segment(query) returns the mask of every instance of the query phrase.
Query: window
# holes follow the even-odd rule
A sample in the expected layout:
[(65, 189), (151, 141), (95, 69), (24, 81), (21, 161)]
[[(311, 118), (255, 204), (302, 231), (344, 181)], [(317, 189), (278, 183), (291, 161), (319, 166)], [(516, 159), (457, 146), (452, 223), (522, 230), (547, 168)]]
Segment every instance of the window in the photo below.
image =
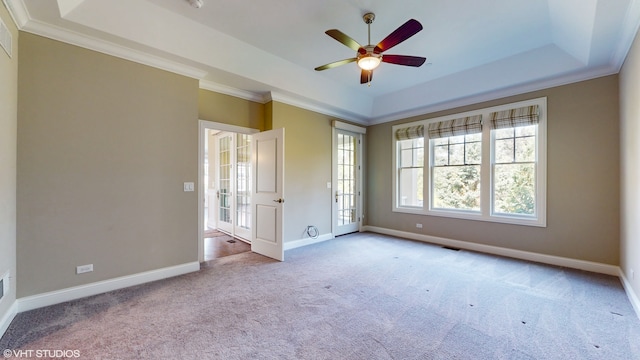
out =
[(494, 185), (492, 194), (493, 202), (493, 212), (498, 214), (527, 215), (535, 215), (535, 198), (536, 188), (535, 183), (536, 149), (536, 124), (531, 126), (493, 130), (492, 134), (494, 150), (493, 181)]
[(546, 226), (546, 97), (528, 101), (395, 126), (393, 130), (396, 155), (394, 159), (394, 211), (536, 226)]
[(399, 153), (399, 163), (398, 176), (399, 182), (398, 191), (398, 195), (400, 206), (409, 207), (422, 207), (423, 203), (423, 175), (424, 153), (424, 138), (413, 139), (398, 141)]
[(432, 199), (431, 207), (435, 209), (450, 209), (480, 211), (481, 158), (481, 134), (473, 134), (447, 137), (431, 140), (433, 158), (431, 167)]

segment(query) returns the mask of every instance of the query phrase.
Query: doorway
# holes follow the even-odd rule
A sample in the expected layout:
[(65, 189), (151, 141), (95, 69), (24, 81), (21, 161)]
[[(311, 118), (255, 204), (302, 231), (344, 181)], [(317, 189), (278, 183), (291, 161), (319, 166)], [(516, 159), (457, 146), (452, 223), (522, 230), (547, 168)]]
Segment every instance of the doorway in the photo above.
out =
[(258, 132), (257, 130), (201, 120), (199, 132), (199, 182), (198, 193), (200, 205), (198, 211), (198, 226), (199, 230), (198, 255), (200, 262), (208, 261), (216, 258), (250, 250), (251, 234), (251, 134)]

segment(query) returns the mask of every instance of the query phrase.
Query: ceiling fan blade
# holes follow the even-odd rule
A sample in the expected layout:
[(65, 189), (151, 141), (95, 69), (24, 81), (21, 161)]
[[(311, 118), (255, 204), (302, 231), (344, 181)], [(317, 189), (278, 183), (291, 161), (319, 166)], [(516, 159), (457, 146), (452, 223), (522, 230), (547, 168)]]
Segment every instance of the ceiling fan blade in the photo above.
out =
[(371, 82), (373, 75), (373, 70), (362, 70), (361, 72), (360, 83), (363, 84)]
[(316, 71), (320, 71), (337, 67), (346, 64), (353, 62), (357, 60), (357, 58), (348, 58), (350, 59), (346, 59), (326, 64), (315, 68)]
[(388, 63), (408, 66), (419, 67), (424, 64), (427, 58), (414, 56), (398, 55), (393, 55), (387, 54), (382, 57), (382, 61)]
[(416, 19), (411, 19), (399, 27), (393, 32), (384, 39), (374, 48), (374, 52), (379, 54), (395, 46), (404, 41), (423, 29), (422, 25)]
[(347, 35), (336, 29), (330, 29), (332, 30), (327, 30), (325, 33), (336, 40), (348, 47), (356, 51), (360, 51), (358, 50), (363, 47), (357, 42), (353, 39)]

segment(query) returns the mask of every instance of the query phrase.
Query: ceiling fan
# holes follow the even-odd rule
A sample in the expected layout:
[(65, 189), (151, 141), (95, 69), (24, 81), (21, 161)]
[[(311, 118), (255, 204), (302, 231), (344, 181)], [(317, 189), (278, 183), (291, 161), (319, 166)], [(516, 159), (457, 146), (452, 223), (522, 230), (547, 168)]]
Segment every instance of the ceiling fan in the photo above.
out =
[(422, 25), (416, 19), (411, 19), (399, 27), (376, 45), (371, 45), (370, 32), (370, 26), (373, 22), (375, 18), (375, 13), (366, 13), (363, 17), (364, 22), (368, 25), (368, 45), (363, 46), (347, 35), (336, 29), (327, 30), (325, 33), (341, 43), (357, 52), (356, 57), (342, 60), (326, 64), (315, 68), (316, 72), (329, 69), (349, 63), (356, 62), (361, 69), (360, 83), (362, 84), (371, 82), (374, 69), (382, 62), (390, 63), (399, 65), (419, 67), (425, 62), (426, 58), (422, 57), (402, 55), (392, 55), (388, 54), (383, 56), (383, 52), (403, 42), (423, 29)]

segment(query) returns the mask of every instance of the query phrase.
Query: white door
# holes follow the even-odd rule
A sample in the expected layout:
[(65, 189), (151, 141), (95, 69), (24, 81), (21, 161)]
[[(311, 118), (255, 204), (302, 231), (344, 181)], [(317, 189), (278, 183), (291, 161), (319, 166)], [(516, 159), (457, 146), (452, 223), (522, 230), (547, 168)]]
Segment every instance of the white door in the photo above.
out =
[(284, 200), (284, 129), (276, 129), (255, 134), (252, 138), (252, 172), (253, 176), (252, 193), (252, 235), (251, 248), (254, 252), (282, 261), (284, 260), (283, 236), (284, 218), (283, 214)]
[(340, 129), (336, 129), (334, 133), (333, 158), (334, 169), (333, 188), (333, 231), (335, 236), (358, 231), (359, 230), (360, 216), (359, 206), (360, 202), (359, 176), (361, 167), (359, 163), (359, 151), (360, 135), (355, 133)]

